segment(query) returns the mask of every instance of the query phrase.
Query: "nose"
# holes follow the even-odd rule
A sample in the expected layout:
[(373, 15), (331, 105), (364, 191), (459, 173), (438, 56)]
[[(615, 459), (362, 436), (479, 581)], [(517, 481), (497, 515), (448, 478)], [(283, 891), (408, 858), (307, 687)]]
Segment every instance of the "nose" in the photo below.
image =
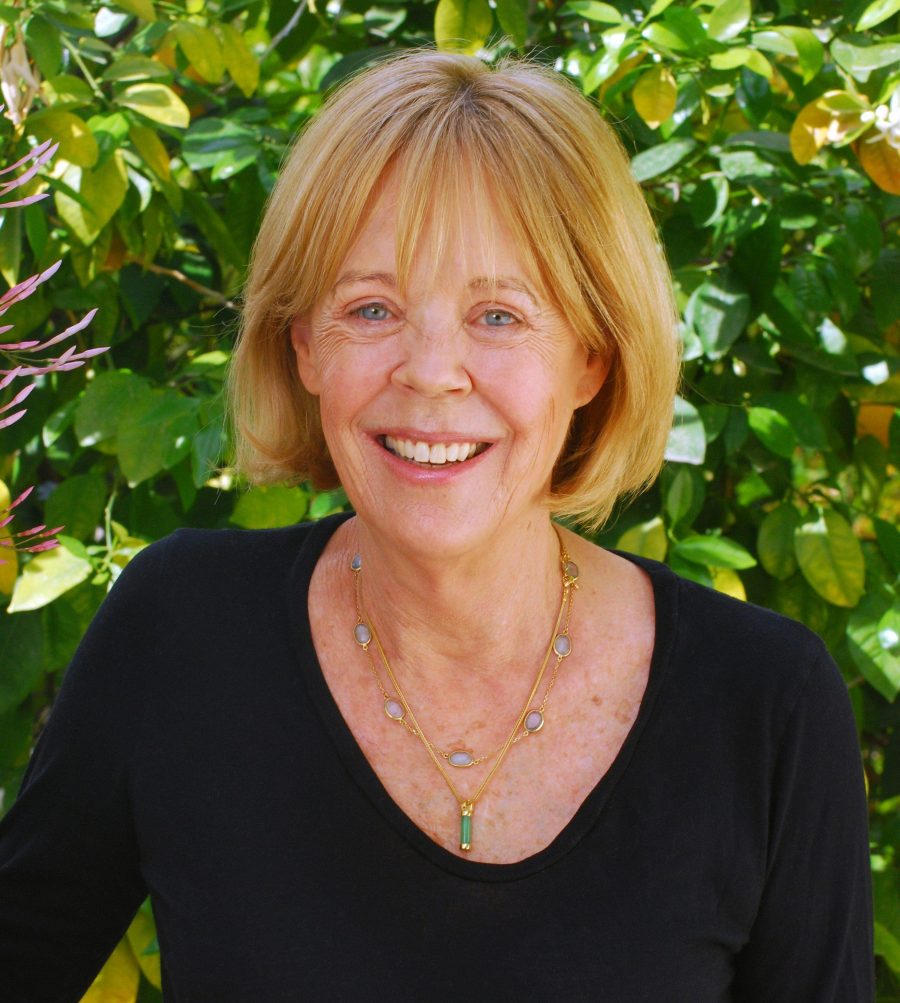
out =
[(435, 320), (408, 325), (401, 340), (402, 357), (392, 376), (392, 381), (395, 385), (409, 389), (424, 397), (434, 398), (446, 395), (463, 396), (472, 389), (472, 381), (466, 366), (466, 335), (460, 323)]

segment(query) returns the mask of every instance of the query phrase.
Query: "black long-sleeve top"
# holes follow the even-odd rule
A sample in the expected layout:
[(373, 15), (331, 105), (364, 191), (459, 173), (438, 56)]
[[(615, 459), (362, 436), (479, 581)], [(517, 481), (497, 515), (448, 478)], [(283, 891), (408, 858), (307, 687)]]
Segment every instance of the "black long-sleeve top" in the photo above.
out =
[(310, 1000), (589, 1000), (610, 1003), (870, 1003), (874, 996), (871, 895), (864, 782), (851, 706), (843, 679), (818, 637), (796, 622), (681, 579), (660, 563), (631, 557), (653, 580), (657, 630), (649, 680), (637, 718), (614, 762), (550, 846), (515, 864), (463, 860), (434, 843), (392, 801), (356, 743), (326, 685), (311, 641), (306, 594), (316, 560), (343, 515), (275, 531), (181, 530), (143, 550), (119, 577), (77, 651), (14, 805), (0, 824), (0, 998), (4, 1003), (78, 1001), (149, 891), (156, 917), (166, 1003), (281, 1003)]

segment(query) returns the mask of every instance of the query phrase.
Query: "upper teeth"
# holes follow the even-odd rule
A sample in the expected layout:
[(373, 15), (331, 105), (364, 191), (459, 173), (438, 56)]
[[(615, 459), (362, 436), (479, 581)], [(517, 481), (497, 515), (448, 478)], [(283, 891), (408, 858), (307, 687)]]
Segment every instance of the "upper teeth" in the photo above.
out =
[(408, 459), (423, 463), (440, 464), (448, 462), (459, 462), (465, 460), (474, 455), (479, 446), (476, 442), (430, 444), (420, 441), (396, 439), (386, 434), (384, 441), (387, 448)]

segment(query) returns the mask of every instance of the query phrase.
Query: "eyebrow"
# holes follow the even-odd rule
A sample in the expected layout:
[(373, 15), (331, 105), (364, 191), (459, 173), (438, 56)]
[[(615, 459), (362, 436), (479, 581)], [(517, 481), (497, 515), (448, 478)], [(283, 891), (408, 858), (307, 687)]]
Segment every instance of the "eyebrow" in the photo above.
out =
[[(529, 288), (515, 278), (507, 276), (498, 276), (495, 281), (486, 276), (480, 276), (471, 280), (468, 284), (468, 288), (490, 288), (509, 289), (521, 292), (526, 295), (537, 305), (538, 301)], [(349, 271), (339, 277), (332, 288), (332, 293), (341, 285), (357, 282), (372, 281), (381, 282), (392, 288), (397, 288), (396, 278), (392, 273), (382, 272)]]

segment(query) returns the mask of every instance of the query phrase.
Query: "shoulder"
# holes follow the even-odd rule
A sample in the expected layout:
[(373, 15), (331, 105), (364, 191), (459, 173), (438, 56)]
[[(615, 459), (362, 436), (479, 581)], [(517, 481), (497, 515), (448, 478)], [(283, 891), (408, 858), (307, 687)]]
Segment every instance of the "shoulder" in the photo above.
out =
[(660, 644), (669, 644), (669, 660), (676, 676), (687, 685), (698, 688), (733, 705), (756, 706), (763, 715), (777, 707), (783, 712), (793, 706), (804, 689), (814, 689), (820, 683), (831, 691), (847, 688), (822, 639), (807, 626), (775, 611), (727, 595), (676, 574), (663, 563), (624, 554), (650, 574), (657, 602), (657, 630)]

